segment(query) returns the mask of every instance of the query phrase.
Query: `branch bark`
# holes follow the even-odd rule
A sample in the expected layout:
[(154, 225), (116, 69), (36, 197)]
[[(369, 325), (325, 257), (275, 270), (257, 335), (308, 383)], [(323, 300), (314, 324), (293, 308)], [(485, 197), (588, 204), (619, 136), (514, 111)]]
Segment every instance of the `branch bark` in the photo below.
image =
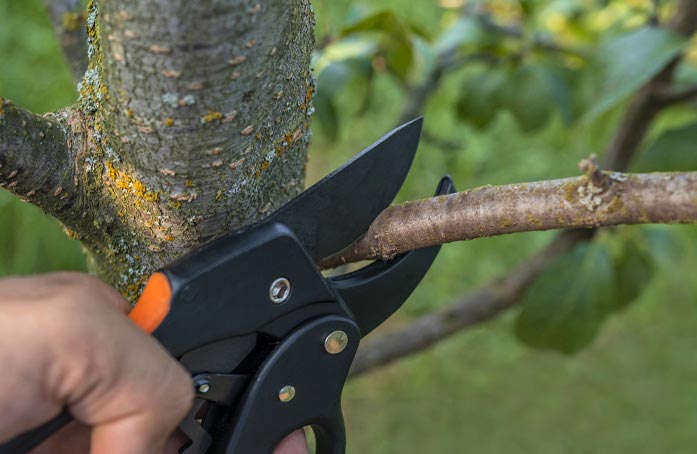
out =
[(85, 29), (85, 24), (86, 12), (83, 0), (44, 0), (44, 5), (46, 9), (60, 47), (62, 51), (74, 80), (77, 82), (81, 79), (88, 65), (87, 48), (87, 37)]
[(74, 161), (74, 154), (69, 144), (67, 123), (71, 113), (67, 111), (43, 116), (37, 115), (19, 107), (7, 100), (0, 98), (0, 186), (33, 203), (57, 217), (61, 217), (70, 212), (77, 199)]
[(697, 172), (677, 173), (629, 174), (609, 172), (602, 175), (606, 177), (598, 183), (586, 176), (548, 181), (499, 186), (487, 186), (452, 194), (391, 206), (382, 212), (363, 236), (348, 249), (326, 260), (320, 265), (327, 267), (369, 259), (388, 259), (406, 251), (445, 243), (519, 232), (536, 231), (565, 228), (591, 228), (624, 224), (659, 223), (697, 223)]

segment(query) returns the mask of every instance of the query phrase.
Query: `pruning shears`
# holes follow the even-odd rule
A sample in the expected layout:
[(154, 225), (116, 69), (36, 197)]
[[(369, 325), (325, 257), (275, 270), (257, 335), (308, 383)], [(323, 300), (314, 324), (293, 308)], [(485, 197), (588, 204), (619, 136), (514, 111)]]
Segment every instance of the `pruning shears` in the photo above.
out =
[[(429, 269), (438, 252), (439, 246), (411, 251), (387, 261), (379, 261), (345, 275), (324, 278), (316, 263), (343, 249), (365, 232), (377, 215), (392, 202), (407, 175), (419, 142), (422, 120), (418, 118), (395, 129), (259, 223), (213, 241), (153, 274), (129, 317), (158, 340), (191, 374), (196, 396), (194, 406), (179, 428), (190, 440), (179, 452), (189, 454), (269, 454), (286, 435), (302, 427), (312, 426), (319, 454), (344, 454), (346, 441), (341, 405), (342, 389), (361, 338), (378, 326), (403, 304)], [(0, 454), (26, 453), (72, 419), (67, 410), (47, 424), (19, 436), (0, 446)], [(451, 179), (444, 176), (437, 188), (436, 195), (455, 192)]]

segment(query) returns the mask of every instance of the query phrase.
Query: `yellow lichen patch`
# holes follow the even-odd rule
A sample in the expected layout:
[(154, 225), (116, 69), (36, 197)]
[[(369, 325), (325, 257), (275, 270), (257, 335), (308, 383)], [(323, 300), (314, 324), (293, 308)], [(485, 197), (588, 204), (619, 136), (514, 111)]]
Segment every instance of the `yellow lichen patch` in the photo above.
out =
[(210, 123), (214, 121), (218, 121), (222, 119), (224, 115), (220, 112), (216, 111), (208, 111), (206, 115), (203, 115), (205, 116), (201, 118), (201, 123)]
[(180, 201), (172, 199), (170, 200), (169, 201), (169, 206), (172, 208), (176, 209), (180, 209), (182, 205), (181, 201)]
[(622, 211), (624, 207), (624, 204), (621, 196), (619, 194), (614, 196), (612, 200), (609, 203), (607, 207), (607, 212), (610, 213), (614, 213), (618, 211)]
[(159, 202), (159, 193), (152, 191), (148, 191), (146, 185), (137, 179), (115, 168), (111, 161), (107, 161), (105, 165), (106, 167), (107, 178), (113, 183), (116, 188), (124, 192), (130, 192), (136, 196), (134, 203), (138, 208), (142, 207), (142, 201), (153, 202)]
[(123, 295), (127, 300), (131, 302), (135, 302), (138, 298), (140, 296), (141, 290), (144, 286), (148, 278), (147, 274), (139, 277), (136, 281), (126, 287)]
[(501, 222), (501, 226), (505, 228), (509, 227), (513, 224), (513, 220), (510, 216), (505, 216), (502, 220)]
[(174, 120), (171, 118), (169, 117), (164, 120), (164, 124), (166, 127), (170, 127), (174, 125)]
[(267, 159), (263, 160), (258, 169), (256, 170), (255, 175), (257, 177), (261, 176), (262, 173), (269, 167), (270, 163)]
[(64, 226), (63, 225), (63, 229), (66, 235), (71, 239), (75, 240), (79, 239), (79, 236), (75, 231)]
[(193, 180), (190, 179), (186, 179), (185, 182), (185, 187), (189, 188), (194, 186)]
[(564, 198), (567, 202), (572, 203), (574, 200), (574, 196), (577, 191), (576, 187), (573, 183), (569, 183), (564, 186)]
[(71, 32), (75, 32), (81, 29), (85, 22), (85, 16), (82, 12), (78, 12), (68, 11), (63, 14), (62, 19), (62, 24), (64, 29)]
[(171, 242), (174, 241), (174, 237), (173, 236), (168, 234), (164, 237), (165, 241)]
[(309, 108), (314, 92), (314, 87), (312, 84), (308, 84), (307, 87), (306, 95), (304, 101), (300, 106), (303, 110), (307, 110)]
[(222, 199), (223, 192), (222, 189), (218, 189), (217, 193), (216, 194), (215, 201), (218, 202)]

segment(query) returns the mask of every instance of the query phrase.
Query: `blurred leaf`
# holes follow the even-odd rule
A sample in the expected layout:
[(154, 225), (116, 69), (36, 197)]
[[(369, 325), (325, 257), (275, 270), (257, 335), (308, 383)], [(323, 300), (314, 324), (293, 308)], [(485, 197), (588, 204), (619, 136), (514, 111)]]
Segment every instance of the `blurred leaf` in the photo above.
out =
[(510, 69), (498, 67), (490, 68), (467, 79), (456, 102), (456, 112), (459, 119), (469, 123), (478, 129), (483, 129), (493, 120), (506, 99), (508, 90), (510, 86)]
[(411, 39), (411, 35), (414, 31), (410, 25), (399, 17), (394, 11), (384, 10), (375, 13), (364, 18), (358, 22), (342, 30), (341, 35), (346, 36), (358, 32), (381, 32), (383, 35), (383, 49), (388, 69), (402, 81), (406, 80), (414, 60), (413, 44)]
[(336, 61), (325, 66), (321, 72), (317, 75), (317, 87), (318, 93), (324, 93), (328, 95), (333, 95), (344, 87), (351, 75), (349, 66), (341, 61)]
[[(536, 130), (544, 126), (549, 119), (555, 99), (555, 92), (543, 68), (532, 65), (527, 65), (518, 67), (509, 83), (515, 88), (515, 93), (506, 99), (506, 105), (514, 116), (523, 131), (528, 132)], [(560, 85), (557, 90), (564, 90)]]
[(595, 337), (602, 321), (612, 311), (615, 295), (613, 284), (615, 278), (612, 260), (608, 251), (600, 244), (593, 243), (579, 245), (575, 249), (561, 257), (544, 272), (537, 279), (523, 297), (521, 310), (516, 322), (516, 334), (522, 341), (535, 348), (546, 350), (554, 350), (567, 354), (575, 353), (590, 344)]
[(633, 169), (640, 172), (661, 171), (692, 171), (697, 170), (697, 149), (695, 145), (697, 142), (697, 123), (693, 123), (682, 127), (666, 131), (648, 146), (647, 150), (638, 157)]
[(313, 68), (318, 76), (332, 63), (348, 61), (355, 59), (369, 60), (375, 55), (378, 46), (374, 39), (369, 39), (361, 37), (349, 37), (334, 42), (324, 48), (321, 52), (314, 55)]
[(624, 240), (621, 254), (615, 258), (616, 286), (616, 296), (614, 304), (614, 309), (619, 310), (624, 308), (637, 299), (641, 292), (650, 281), (654, 271), (653, 262), (647, 250), (634, 238), (631, 237)]
[(652, 26), (647, 26), (637, 30), (613, 37), (602, 43), (597, 52), (596, 60), (590, 69), (601, 77), (602, 85), (595, 104), (587, 115), (591, 118), (601, 114), (615, 105), (642, 85), (659, 72), (662, 67), (685, 47), (687, 39), (665, 29)]
[(479, 20), (469, 17), (462, 17), (453, 23), (453, 25), (443, 32), (433, 46), (438, 53), (442, 53), (466, 45), (480, 45), (491, 40), (495, 36), (484, 27)]
[(694, 246), (680, 234), (680, 232), (669, 226), (663, 225), (652, 225), (650, 226), (642, 226), (640, 230), (649, 250), (651, 256), (657, 265), (666, 270), (670, 271), (680, 259), (686, 249)]
[(313, 104), (316, 110), (314, 117), (318, 122), (322, 131), (330, 141), (336, 141), (339, 134), (339, 119), (334, 101), (330, 96), (322, 92), (318, 91), (317, 95), (314, 97)]

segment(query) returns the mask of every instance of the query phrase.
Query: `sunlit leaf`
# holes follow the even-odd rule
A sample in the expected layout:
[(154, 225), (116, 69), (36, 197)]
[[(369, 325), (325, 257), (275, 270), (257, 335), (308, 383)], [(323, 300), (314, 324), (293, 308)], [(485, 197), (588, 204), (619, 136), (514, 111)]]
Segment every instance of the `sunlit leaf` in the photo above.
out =
[(545, 350), (553, 350), (568, 354), (577, 352), (591, 343), (597, 334), (601, 323), (612, 310), (615, 297), (614, 285), (615, 277), (612, 259), (605, 246), (593, 243), (580, 245), (560, 258), (543, 272), (524, 295), (515, 328), (517, 336), (524, 342), (533, 347)]
[(599, 78), (599, 91), (595, 102), (588, 113), (589, 117), (597, 116), (614, 106), (660, 71), (665, 65), (669, 61), (683, 49), (687, 42), (685, 38), (663, 28), (652, 26), (647, 26), (637, 30), (613, 37), (603, 42), (599, 48), (593, 65), (591, 69)]
[(697, 170), (697, 124), (694, 123), (674, 129), (665, 132), (649, 145), (645, 152), (637, 158), (636, 163), (633, 167), (635, 171), (645, 172), (656, 171), (692, 171)]
[(334, 42), (322, 49), (321, 53), (316, 53), (312, 63), (316, 76), (320, 74), (332, 63), (347, 61), (354, 59), (370, 59), (376, 52), (378, 47), (377, 42), (373, 39), (362, 37), (350, 37)]
[(450, 27), (441, 34), (433, 46), (436, 51), (440, 53), (466, 45), (479, 45), (493, 38), (493, 35), (482, 25), (480, 21), (468, 16), (459, 19)]

